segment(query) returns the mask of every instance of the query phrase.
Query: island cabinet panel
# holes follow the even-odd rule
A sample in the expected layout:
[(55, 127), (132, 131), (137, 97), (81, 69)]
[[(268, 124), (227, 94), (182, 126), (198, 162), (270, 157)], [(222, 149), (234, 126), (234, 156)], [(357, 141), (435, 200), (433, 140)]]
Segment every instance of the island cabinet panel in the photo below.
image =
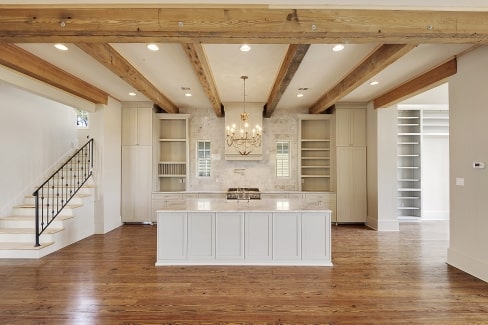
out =
[(215, 231), (214, 233), (215, 225), (215, 213), (211, 212), (190, 212), (188, 215), (188, 259), (215, 259)]
[(171, 260), (184, 260), (187, 256), (187, 213), (182, 212), (178, 213), (160, 215), (158, 219), (158, 235), (157, 240), (158, 250), (158, 259)]
[(288, 212), (283, 212), (281, 213), (273, 213), (273, 258), (280, 260), (298, 260), (301, 256), (301, 230), (300, 213)]
[(311, 210), (303, 209), (310, 204), (304, 200), (298, 204), (295, 200), (271, 200), (267, 202), (232, 203), (216, 199), (196, 199), (192, 200), (168, 201), (166, 206), (157, 212), (157, 266), (170, 265), (300, 265), (331, 266), (330, 244), (331, 214), (330, 210), (318, 208)]
[(216, 223), (216, 258), (225, 260), (228, 259), (244, 259), (244, 213), (224, 212), (217, 212), (215, 217)]
[(251, 260), (268, 260), (272, 259), (272, 213), (262, 212), (247, 212), (245, 216), (245, 258)]
[(330, 258), (330, 234), (329, 236), (331, 226), (323, 216), (321, 213), (302, 213), (301, 225), (302, 237), (302, 259), (325, 259)]

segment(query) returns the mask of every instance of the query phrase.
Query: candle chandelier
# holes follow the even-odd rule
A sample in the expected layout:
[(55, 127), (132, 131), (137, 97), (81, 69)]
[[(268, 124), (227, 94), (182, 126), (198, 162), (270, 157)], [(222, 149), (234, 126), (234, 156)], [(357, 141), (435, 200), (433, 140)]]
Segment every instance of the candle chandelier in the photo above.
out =
[(248, 76), (240, 76), (243, 81), (243, 111), (240, 115), (240, 125), (237, 127), (235, 123), (226, 127), (226, 142), (229, 147), (233, 147), (240, 155), (245, 156), (249, 155), (255, 147), (260, 147), (262, 142), (262, 129), (260, 125), (256, 125), (252, 130), (249, 124), (248, 119), (249, 117), (246, 111), (246, 81), (248, 78)]

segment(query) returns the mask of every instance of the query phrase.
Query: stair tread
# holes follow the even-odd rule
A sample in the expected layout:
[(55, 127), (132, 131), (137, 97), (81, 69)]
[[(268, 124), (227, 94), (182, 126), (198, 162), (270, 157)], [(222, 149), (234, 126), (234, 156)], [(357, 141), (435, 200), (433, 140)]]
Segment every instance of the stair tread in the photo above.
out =
[[(35, 208), (35, 204), (23, 204), (15, 206), (15, 208)], [(65, 208), (72, 209), (81, 207), (84, 205), (80, 204), (69, 204), (64, 207)]]
[(33, 243), (11, 242), (2, 242), (4, 243), (0, 243), (0, 250), (39, 250), (46, 247), (51, 245), (55, 243), (53, 242), (49, 242), (41, 243), (40, 246), (36, 247)]
[[(36, 229), (32, 228), (0, 228), (0, 234), (34, 234)], [(43, 232), (46, 234), (52, 234), (63, 230), (63, 228), (48, 228)]]
[[(11, 215), (13, 216), (9, 216), (0, 218), (1, 221), (3, 219), (8, 220), (35, 220), (35, 216), (29, 216), (15, 215)], [(56, 218), (58, 220), (65, 220), (73, 218), (73, 216), (58, 215)]]

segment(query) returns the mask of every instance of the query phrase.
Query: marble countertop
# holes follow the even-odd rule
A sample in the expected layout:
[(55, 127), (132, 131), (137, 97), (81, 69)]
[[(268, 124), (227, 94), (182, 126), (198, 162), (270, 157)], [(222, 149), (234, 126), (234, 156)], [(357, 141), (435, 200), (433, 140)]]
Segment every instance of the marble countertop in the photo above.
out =
[(168, 200), (163, 208), (157, 211), (170, 212), (179, 212), (183, 211), (190, 212), (200, 212), (204, 211), (223, 212), (242, 212), (246, 211), (261, 212), (272, 212), (276, 211), (287, 212), (299, 212), (303, 211), (312, 212), (319, 212), (330, 211), (319, 206), (318, 203), (297, 199), (273, 199), (249, 200), (232, 200), (220, 199), (196, 198), (195, 199), (175, 200), (176, 201)]

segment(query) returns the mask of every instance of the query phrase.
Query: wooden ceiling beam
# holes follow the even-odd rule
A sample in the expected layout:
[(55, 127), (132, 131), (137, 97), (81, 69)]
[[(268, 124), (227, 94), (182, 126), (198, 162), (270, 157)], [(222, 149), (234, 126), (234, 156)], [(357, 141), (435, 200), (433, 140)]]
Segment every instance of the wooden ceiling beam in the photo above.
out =
[(96, 104), (108, 104), (108, 94), (77, 77), (57, 67), (46, 61), (41, 59), (29, 52), (13, 44), (0, 43), (0, 64), (5, 66), (67, 92)]
[(383, 44), (377, 48), (360, 63), (353, 70), (322, 96), (309, 108), (309, 112), (313, 114), (322, 113), (338, 101), (391, 64), (414, 48), (416, 45), (404, 44)]
[(389, 107), (402, 100), (444, 83), (447, 78), (457, 73), (457, 59), (454, 58), (424, 73), (417, 77), (412, 79), (401, 85), (376, 98), (373, 101), (375, 109), (380, 108)]
[(133, 66), (111, 46), (109, 44), (97, 43), (78, 43), (77, 46), (102, 64), (111, 71), (117, 75), (135, 89), (143, 94), (165, 111), (169, 113), (178, 113), (179, 111), (178, 107), (174, 104), (163, 94)]
[(290, 44), (282, 64), (267, 101), (264, 107), (264, 115), (266, 118), (270, 118), (286, 89), (293, 78), (310, 46), (310, 44)]
[(295, 44), (342, 43), (380, 43), (403, 44), (438, 43), (455, 43), (488, 44), (488, 11), (370, 10), (348, 9), (275, 9), (262, 6), (246, 7), (209, 8), (184, 6), (118, 7), (72, 7), (3, 5), (0, 17), (0, 42), (21, 43), (83, 42), (120, 43), (136, 42), (223, 43), (264, 43)]
[(224, 110), (217, 89), (212, 73), (207, 60), (203, 46), (201, 44), (191, 43), (185, 43), (187, 44), (182, 44), (183, 48), (191, 62), (192, 66), (198, 77), (201, 85), (205, 92), (217, 116), (220, 117), (224, 116)]

